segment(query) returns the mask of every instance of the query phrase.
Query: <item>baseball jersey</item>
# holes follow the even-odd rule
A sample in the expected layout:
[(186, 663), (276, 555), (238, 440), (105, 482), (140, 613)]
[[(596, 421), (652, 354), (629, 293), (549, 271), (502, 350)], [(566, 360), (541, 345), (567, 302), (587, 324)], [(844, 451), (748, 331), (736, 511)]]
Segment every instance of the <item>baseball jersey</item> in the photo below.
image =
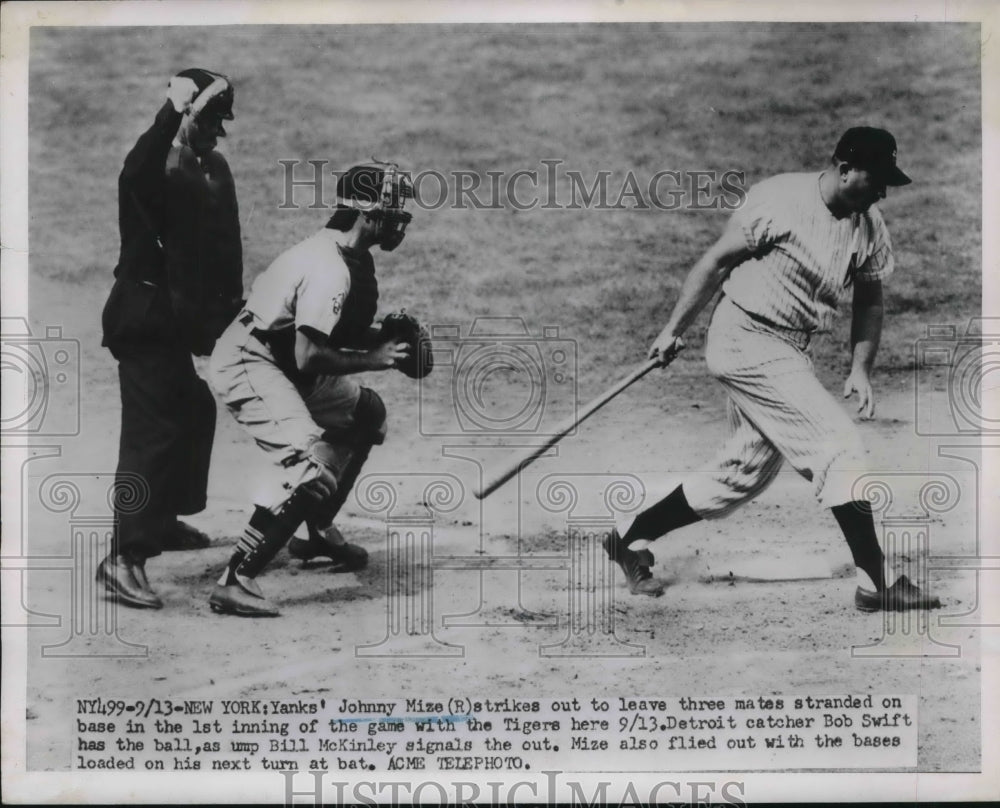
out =
[(328, 337), (340, 319), (351, 284), (351, 274), (337, 243), (338, 232), (325, 228), (282, 253), (254, 282), (246, 307), (254, 316), (254, 326), (263, 331), (277, 331), (291, 327), (295, 329), (307, 326)]
[(893, 271), (892, 246), (886, 226), (879, 210), (873, 205), (867, 212), (836, 219), (821, 198), (819, 173), (788, 173), (769, 178), (751, 188), (744, 205), (733, 214), (733, 220), (742, 230), (752, 255), (734, 268), (723, 285), (723, 292), (743, 310), (779, 327), (813, 332), (829, 330), (839, 302), (856, 279), (873, 281), (886, 279)]

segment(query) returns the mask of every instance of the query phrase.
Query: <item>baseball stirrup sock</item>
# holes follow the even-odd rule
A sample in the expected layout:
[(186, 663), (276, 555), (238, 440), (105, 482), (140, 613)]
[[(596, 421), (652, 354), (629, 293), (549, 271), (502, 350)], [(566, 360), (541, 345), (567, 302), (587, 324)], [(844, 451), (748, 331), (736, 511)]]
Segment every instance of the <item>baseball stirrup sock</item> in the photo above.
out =
[(879, 592), (885, 588), (884, 555), (879, 545), (870, 502), (861, 500), (850, 502), (830, 508), (846, 539), (857, 567), (867, 573)]
[(266, 508), (257, 506), (230, 560), (225, 577), (224, 585), (236, 584), (236, 576), (255, 578), (288, 541), (304, 518), (309, 501), (309, 495), (296, 491), (276, 515)]
[(649, 540), (658, 538), (674, 530), (699, 521), (703, 519), (688, 504), (682, 486), (678, 486), (674, 491), (657, 503), (637, 516), (632, 525), (622, 537), (626, 545), (636, 540), (645, 539)]
[(244, 531), (237, 544), (237, 549), (233, 552), (226, 569), (219, 583), (226, 586), (236, 583), (236, 571), (248, 555), (254, 552), (265, 540), (265, 532), (277, 522), (277, 517), (267, 509), (261, 506), (255, 506), (254, 511)]

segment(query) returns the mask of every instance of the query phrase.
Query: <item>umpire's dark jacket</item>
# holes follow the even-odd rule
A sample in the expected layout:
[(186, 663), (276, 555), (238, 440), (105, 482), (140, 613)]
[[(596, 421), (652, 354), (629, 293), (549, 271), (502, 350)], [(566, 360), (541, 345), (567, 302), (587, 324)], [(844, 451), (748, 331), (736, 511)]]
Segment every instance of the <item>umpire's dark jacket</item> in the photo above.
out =
[(191, 354), (209, 355), (216, 340), (238, 310), (242, 294), (242, 247), (234, 182), (225, 157), (214, 151), (199, 162), (187, 148), (171, 148), (182, 118), (168, 101), (126, 158), (118, 183), (121, 247), (114, 289), (103, 314), (104, 344), (115, 354), (120, 347), (130, 348), (139, 343), (164, 342), (187, 346)]
[(118, 552), (140, 559), (158, 554), (162, 538), (180, 514), (196, 513), (205, 507), (208, 468), (215, 428), (215, 401), (206, 384), (195, 373), (191, 355), (207, 355), (242, 303), (242, 247), (235, 188), (226, 159), (214, 151), (199, 160), (189, 148), (172, 145), (183, 117), (167, 102), (127, 156), (118, 183), (121, 248), (113, 287), (103, 312), (103, 342), (118, 360), (122, 403), (122, 422), (118, 474)]

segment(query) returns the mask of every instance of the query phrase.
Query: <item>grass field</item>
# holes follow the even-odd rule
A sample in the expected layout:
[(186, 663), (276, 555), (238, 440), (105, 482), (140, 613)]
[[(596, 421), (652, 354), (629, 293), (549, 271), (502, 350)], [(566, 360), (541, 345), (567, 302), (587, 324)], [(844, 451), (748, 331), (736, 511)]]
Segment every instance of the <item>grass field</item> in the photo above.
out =
[[(602, 170), (616, 192), (630, 171), (643, 183), (658, 171), (744, 171), (749, 185), (777, 172), (823, 169), (842, 130), (858, 123), (885, 126), (898, 138), (900, 164), (915, 180), (881, 205), (895, 246), (897, 272), (887, 285), (885, 331), (875, 379), (881, 410), (862, 430), (875, 469), (921, 481), (933, 470), (962, 481), (966, 497), (934, 522), (936, 550), (970, 556), (978, 538), (977, 479), (967, 463), (942, 457), (914, 428), (913, 346), (931, 323), (963, 324), (982, 310), (980, 26), (963, 24), (649, 24), (33, 29), (30, 64), (30, 315), (36, 325), (58, 325), (82, 346), (82, 429), (52, 461), (41, 457), (25, 474), (26, 488), (53, 468), (107, 481), (116, 461), (119, 410), (115, 362), (100, 345), (100, 316), (118, 251), (116, 179), (125, 155), (162, 103), (168, 76), (193, 64), (227, 72), (236, 81), (236, 116), (221, 147), (234, 170), (243, 223), (246, 286), (276, 255), (326, 222), (307, 189), (298, 191), (299, 209), (285, 210), (283, 160), (323, 160), (340, 169), (377, 155), (418, 172), (544, 172), (543, 160), (561, 160), (557, 196), (568, 193), (565, 171), (579, 171), (589, 182)], [(608, 660), (542, 658), (539, 644), (558, 642), (559, 629), (529, 623), (535, 614), (564, 616), (572, 593), (563, 572), (540, 571), (504, 580), (479, 602), (494, 625), (439, 630), (444, 640), (469, 646), (464, 660), (362, 660), (349, 651), (385, 633), (386, 520), (347, 507), (342, 528), (371, 551), (371, 566), (359, 575), (307, 571), (281, 554), (261, 579), (286, 616), (267, 625), (213, 616), (205, 601), (247, 518), (246, 478), (262, 457), (225, 411), (220, 410), (207, 509), (195, 522), (213, 537), (213, 547), (194, 553), (168, 553), (150, 562), (150, 578), (168, 605), (158, 614), (122, 609), (121, 635), (149, 643), (149, 658), (84, 661), (40, 656), (55, 630), (33, 631), (30, 648), (28, 756), (32, 768), (66, 769), (74, 751), (66, 723), (75, 698), (103, 693), (203, 697), (439, 693), (442, 687), (500, 694), (696, 693), (875, 692), (920, 695), (919, 771), (975, 771), (981, 766), (979, 636), (959, 620), (937, 636), (963, 650), (960, 659), (852, 658), (850, 649), (878, 638), (883, 617), (854, 612), (852, 579), (711, 587), (695, 574), (763, 564), (850, 559), (831, 513), (815, 509), (810, 487), (789, 470), (757, 501), (723, 522), (703, 522), (656, 544), (658, 568), (673, 584), (663, 599), (615, 599), (616, 638), (646, 647), (646, 657)], [(549, 325), (577, 344), (579, 395), (589, 399), (641, 359), (668, 315), (687, 270), (725, 226), (725, 210), (514, 209), (504, 204), (488, 209), (419, 210), (400, 250), (376, 257), (383, 310), (405, 307), (427, 323), (469, 325), (476, 316), (521, 316), (536, 334)], [(599, 473), (693, 473), (706, 468), (724, 429), (725, 394), (706, 374), (702, 348), (708, 317), (703, 314), (669, 375), (637, 385), (560, 448), (557, 468)], [(548, 552), (566, 545), (566, 519), (520, 501), (512, 485), (482, 504), (468, 500), (435, 537), (435, 554)], [(419, 431), (416, 387), (398, 373), (373, 379), (390, 410), (390, 436), (365, 468), (383, 475), (446, 471), (474, 481), (468, 465), (442, 456), (442, 442)], [(66, 554), (66, 517), (25, 498), (33, 518), (29, 550), (52, 558)], [(844, 380), (850, 316), (841, 316), (833, 335), (816, 347), (816, 370), (831, 391)], [(435, 577), (435, 608), (448, 615), (469, 614), (481, 593), (459, 569)], [(68, 587), (42, 570), (24, 601), (44, 615), (70, 608)], [(978, 604), (971, 576), (954, 570), (934, 578), (953, 616)], [(453, 404), (443, 372), (429, 377), (429, 418), (443, 418)]]
[[(927, 322), (961, 320), (980, 310), (980, 101), (977, 27), (969, 25), (651, 25), (296, 28), (232, 28), (199, 32), (35, 29), (30, 74), (32, 273), (65, 281), (68, 296), (103, 294), (117, 252), (115, 181), (124, 153), (149, 121), (161, 98), (166, 76), (185, 65), (201, 64), (225, 71), (237, 78), (237, 118), (223, 147), (235, 171), (244, 221), (247, 281), (279, 252), (324, 221), (307, 190), (296, 192), (302, 210), (278, 210), (284, 195), (282, 160), (328, 160), (332, 169), (375, 155), (421, 172), (542, 170), (541, 159), (557, 159), (590, 179), (599, 169), (611, 172), (614, 190), (630, 170), (642, 181), (660, 170), (743, 170), (749, 184), (774, 173), (823, 167), (842, 129), (862, 123), (886, 126), (898, 136), (901, 163), (916, 180), (882, 204), (897, 249), (897, 272), (887, 289), (887, 326), (881, 366), (887, 370), (907, 368), (909, 347)], [(724, 211), (511, 209), (419, 211), (404, 251), (383, 262), (383, 295), (435, 322), (465, 322), (477, 314), (521, 315), (531, 324), (557, 324), (578, 346), (596, 388), (621, 364), (637, 359), (664, 321), (686, 270), (724, 225)], [(846, 320), (824, 349), (843, 366)], [(698, 363), (698, 351), (690, 351), (681, 367)], [(696, 346), (706, 324), (704, 317), (692, 334)]]

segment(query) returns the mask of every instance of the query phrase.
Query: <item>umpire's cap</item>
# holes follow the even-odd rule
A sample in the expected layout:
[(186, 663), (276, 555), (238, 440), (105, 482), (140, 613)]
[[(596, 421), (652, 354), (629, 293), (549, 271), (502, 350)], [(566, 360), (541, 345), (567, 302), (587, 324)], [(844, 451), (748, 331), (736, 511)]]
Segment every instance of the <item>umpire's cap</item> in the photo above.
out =
[(222, 78), (227, 81), (228, 87), (208, 103), (203, 112), (210, 115), (215, 114), (224, 120), (233, 120), (234, 89), (231, 79), (225, 75), (201, 68), (191, 68), (183, 70), (176, 75), (188, 78), (194, 81), (198, 88), (199, 94), (203, 91), (217, 79)]
[(834, 158), (870, 172), (883, 180), (887, 186), (900, 186), (910, 184), (912, 179), (896, 166), (897, 145), (894, 138), (887, 130), (865, 126), (850, 128), (844, 133), (837, 145), (834, 154)]

